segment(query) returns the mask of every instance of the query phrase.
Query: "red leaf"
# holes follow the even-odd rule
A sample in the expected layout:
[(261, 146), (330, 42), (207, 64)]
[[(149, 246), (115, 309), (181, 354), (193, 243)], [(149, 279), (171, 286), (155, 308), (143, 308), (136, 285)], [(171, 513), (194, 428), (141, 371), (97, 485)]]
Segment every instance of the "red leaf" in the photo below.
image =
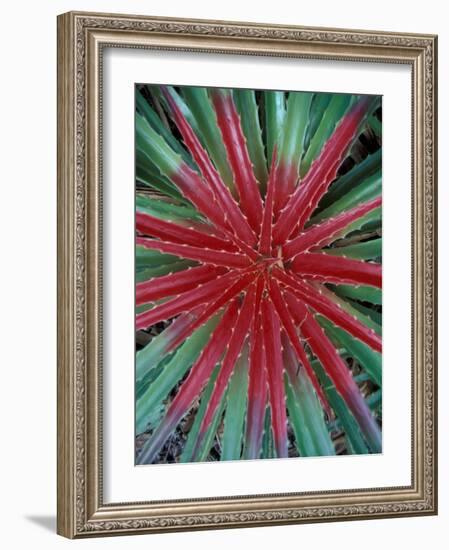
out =
[(216, 410), (220, 402), (241, 351), (249, 330), (254, 314), (256, 294), (256, 285), (253, 285), (244, 299), (237, 320), (234, 325), (229, 326), (229, 329), (232, 334), (228, 345), (227, 350), (218, 374), (208, 405), (201, 423), (197, 441), (191, 459), (195, 459), (208, 428), (213, 419)]
[(189, 268), (183, 271), (162, 276), (140, 283), (136, 284), (136, 305), (138, 306), (158, 300), (172, 295), (176, 295), (196, 287), (200, 284), (215, 279), (218, 275), (222, 275), (228, 271), (224, 268), (219, 268), (207, 265), (197, 267)]
[(365, 115), (372, 100), (368, 97), (363, 97), (343, 118), (323, 148), (319, 156), (312, 165), (309, 171), (291, 196), (285, 207), (281, 212), (273, 230), (273, 236), (275, 244), (284, 243), (297, 226), (302, 229), (336, 175), (343, 156), (348, 150)]
[(265, 201), (261, 231), (259, 245), (259, 250), (261, 254), (266, 255), (270, 254), (271, 250), (273, 213), (274, 203), (274, 177), (277, 154), (277, 150), (274, 146), (272, 156), (270, 172), (267, 184), (267, 191)]
[(189, 291), (184, 292), (183, 294), (140, 314), (136, 315), (136, 331), (153, 325), (158, 322), (169, 319), (181, 313), (192, 309), (213, 299), (233, 283), (241, 274), (237, 272), (230, 272), (214, 280), (203, 284)]
[(174, 349), (182, 341), (190, 335), (228, 302), (245, 289), (253, 282), (257, 275), (252, 272), (238, 278), (236, 282), (227, 289), (215, 300), (208, 304), (199, 316), (190, 325), (185, 327), (184, 329), (171, 344), (170, 349)]
[(303, 303), (294, 297), (292, 293), (288, 293), (287, 297), (290, 308), (300, 325), (300, 329), (315, 355), (317, 356), (335, 387), (347, 404), (360, 426), (373, 452), (381, 452), (382, 442), (380, 430), (373, 416), (347, 366), (341, 358), (338, 351), (327, 337), (323, 330)]
[(201, 213), (213, 223), (219, 227), (226, 227), (226, 223), (224, 214), (217, 202), (214, 195), (211, 190), (204, 182), (199, 174), (182, 161), (179, 166), (178, 171), (170, 175), (171, 179), (179, 189), (183, 196), (193, 203)]
[[(160, 351), (161, 355), (168, 354), (171, 350), (172, 343), (176, 340), (177, 336), (181, 332), (192, 323), (203, 309), (203, 305), (181, 315), (172, 322), (169, 326), (165, 328), (162, 334), (162, 337), (164, 344)], [(136, 380), (141, 379), (152, 365), (146, 361), (136, 361)], [(145, 354), (145, 348), (139, 352)]]
[(268, 380), (269, 393), (272, 417), (272, 423), (274, 442), (277, 455), (278, 458), (286, 458), (288, 454), (287, 423), (283, 374), (283, 368), (282, 351), (280, 333), (281, 329), (279, 320), (270, 300), (264, 298), (262, 302), (262, 315), (264, 331), (264, 344), (265, 348)]
[(376, 351), (382, 352), (382, 339), (372, 330), (340, 308), (328, 298), (320, 293), (312, 286), (300, 280), (297, 276), (293, 276), (275, 268), (272, 273), (280, 282), (292, 289), (293, 294), (306, 304), (310, 306), (318, 313), (322, 314), (335, 324), (348, 332), (353, 336), (359, 339)]
[(240, 119), (230, 92), (225, 90), (213, 89), (211, 92), (211, 96), (215, 109), (217, 117), (217, 122), (221, 132), (231, 168), (233, 172), (235, 183), (239, 193), (242, 210), (246, 215), (251, 226), (256, 232), (259, 232), (263, 210), (262, 201), (257, 181), (255, 177), (251, 161), (246, 145), (246, 141), (240, 123)]
[(231, 338), (229, 327), (234, 325), (237, 317), (238, 307), (237, 301), (233, 300), (212, 334), (209, 341), (192, 367), (188, 376), (181, 386), (163, 419), (152, 435), (138, 459), (140, 463), (151, 463), (156, 457), (169, 435), (187, 412), (193, 401), (200, 393), (210, 377), (216, 364), (220, 359)]
[(288, 200), (295, 188), (296, 183), (298, 179), (298, 166), (293, 162), (285, 162), (284, 160), (280, 160), (275, 169), (274, 182), (275, 191), (274, 192), (274, 209), (277, 218), (279, 213), (285, 206)]
[(251, 263), (250, 259), (246, 256), (237, 252), (233, 252), (219, 251), (211, 249), (198, 247), (142, 237), (136, 237), (136, 244), (152, 250), (157, 250), (178, 256), (182, 258), (190, 259), (200, 261), (209, 264), (221, 266), (241, 268), (248, 267)]
[(373, 263), (319, 253), (308, 253), (296, 255), (289, 268), (302, 278), (308, 278), (320, 281), (339, 284), (341, 283), (357, 285), (367, 285), (382, 288), (382, 265), (377, 263)]
[(337, 216), (317, 225), (311, 227), (292, 240), (283, 245), (282, 252), (284, 260), (294, 257), (295, 255), (309, 250), (313, 247), (318, 247), (326, 242), (335, 235), (350, 224), (381, 205), (382, 199), (379, 197), (359, 205), (352, 209), (342, 213)]
[(248, 397), (246, 433), (245, 456), (248, 459), (255, 459), (259, 458), (263, 437), (264, 421), (267, 397), (267, 380), (265, 355), (263, 345), (263, 337), (260, 312), (256, 312), (255, 320), (251, 328), (250, 335), (249, 374)]
[(213, 191), (218, 202), (225, 213), (228, 220), (227, 227), (242, 240), (253, 246), (256, 242), (256, 237), (247, 220), (243, 215), (241, 210), (223, 181), (187, 120), (166, 87), (161, 87), (172, 111), (173, 118), (184, 140), (186, 146), (190, 151), (202, 174)]
[(270, 290), (269, 288), (270, 297), (282, 324), (292, 345), (298, 360), (303, 366), (309, 379), (315, 390), (320, 400), (323, 407), (329, 416), (331, 415), (331, 410), (317, 377), (310, 364), (299, 337), (293, 320), (284, 300), (282, 293), (276, 280), (272, 279), (270, 282)]
[(136, 230), (143, 235), (161, 238), (169, 242), (186, 244), (198, 247), (210, 248), (220, 250), (235, 251), (236, 247), (233, 243), (212, 235), (203, 233), (195, 229), (178, 225), (176, 223), (163, 220), (141, 212), (136, 212)]

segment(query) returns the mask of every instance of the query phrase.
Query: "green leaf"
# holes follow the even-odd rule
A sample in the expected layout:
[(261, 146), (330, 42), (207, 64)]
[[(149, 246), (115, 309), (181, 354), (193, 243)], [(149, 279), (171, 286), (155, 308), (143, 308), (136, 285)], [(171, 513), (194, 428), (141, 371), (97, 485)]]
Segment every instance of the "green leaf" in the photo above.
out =
[(138, 110), (150, 125), (159, 135), (163, 137), (169, 146), (180, 155), (192, 167), (196, 165), (187, 151), (170, 131), (162, 122), (160, 118), (155, 111), (154, 111), (140, 91), (136, 91), (136, 105)]
[(284, 123), (285, 115), (285, 93), (280, 91), (265, 91), (264, 94), (265, 121), (266, 131), (267, 158), (268, 166), (271, 162), (274, 147), (279, 141), (279, 135)]
[(161, 200), (142, 194), (136, 194), (136, 208), (141, 211), (155, 217), (166, 220), (181, 221), (201, 220), (202, 219), (199, 213), (193, 208), (179, 205), (169, 202)]
[(262, 441), (261, 458), (276, 458), (276, 454), (271, 424), (271, 413), (270, 408), (271, 407), (267, 406), (265, 415), (264, 430), (263, 440)]
[(181, 156), (173, 150), (161, 136), (154, 130), (143, 116), (136, 112), (136, 147), (145, 153), (154, 163), (162, 174), (169, 178), (178, 172), (182, 162)]
[(359, 230), (362, 235), (366, 232), (377, 231), (381, 228), (382, 224), (381, 214), (383, 209), (380, 207), (373, 210), (360, 218), (349, 225), (339, 234), (338, 238), (343, 238), (350, 235), (354, 232)]
[(197, 263), (193, 261), (187, 260), (179, 260), (179, 261), (158, 266), (147, 268), (141, 268), (136, 271), (136, 283), (144, 282), (157, 277), (185, 270), (189, 267), (197, 265)]
[(164, 254), (158, 251), (148, 249), (141, 246), (136, 246), (135, 258), (136, 260), (136, 281), (137, 283), (151, 279), (158, 276), (165, 275), (186, 269), (197, 264), (196, 262), (189, 260), (181, 259), (176, 256), (168, 254)]
[(141, 379), (136, 380), (136, 400), (139, 400), (145, 392), (150, 384), (151, 384), (162, 371), (166, 364), (172, 359), (173, 353), (170, 353), (164, 357), (158, 362), (154, 368), (150, 368), (146, 373)]
[(382, 405), (382, 390), (380, 389), (372, 393), (367, 396), (366, 401), (370, 408), (375, 411), (381, 409)]
[(283, 128), (282, 136), (280, 140), (279, 160), (289, 164), (293, 163), (299, 170), (299, 162), (302, 155), (304, 138), (308, 122), (310, 105), (313, 95), (312, 93), (304, 92), (290, 92), (287, 103), (287, 110)]
[(159, 170), (154, 164), (149, 156), (143, 151), (136, 146), (136, 178), (137, 182), (161, 193), (178, 201), (187, 202), (169, 179), (162, 175)]
[(247, 346), (244, 346), (242, 353), (235, 366), (228, 388), (225, 418), (224, 419), (224, 430), (222, 440), (222, 447), (221, 460), (236, 460), (240, 459), (244, 424), (245, 420), (247, 404), (248, 378), (248, 351)]
[(155, 304), (151, 302), (150, 303), (144, 304), (136, 307), (135, 311), (136, 315), (144, 312), (149, 310), (153, 308)]
[(138, 384), (146, 377), (148, 373), (156, 368), (164, 359), (168, 342), (168, 334), (171, 330), (170, 326), (156, 336), (143, 348), (136, 353), (136, 380)]
[(376, 136), (381, 137), (382, 135), (382, 124), (375, 114), (373, 114), (369, 117), (368, 122), (368, 124), (376, 135)]
[[(348, 298), (344, 299), (338, 296), (333, 292), (327, 290), (326, 296), (330, 298), (332, 301), (338, 305), (345, 311), (357, 319), (368, 327), (373, 329), (377, 333), (381, 335), (382, 333), (382, 326), (369, 315), (367, 311), (373, 311), (369, 308), (366, 308)], [(325, 291), (323, 287), (323, 292)]]
[(262, 133), (260, 125), (258, 107), (255, 96), (254, 90), (234, 90), (234, 98), (240, 117), (243, 131), (246, 139), (248, 150), (256, 178), (260, 184), (263, 195), (266, 189), (267, 173), (267, 166), (262, 138)]
[(345, 307), (355, 312), (359, 319), (363, 320), (363, 322), (375, 330), (378, 334), (382, 334), (382, 314), (374, 309), (365, 306), (356, 301), (351, 300), (349, 297), (344, 300), (345, 304)]
[[(157, 414), (169, 393), (184, 376), (197, 358), (208, 340), (212, 331), (216, 326), (220, 316), (216, 316), (196, 331), (184, 342), (179, 350), (149, 387), (142, 397), (137, 401), (136, 408), (136, 433), (140, 433), (145, 430), (149, 422), (148, 419)], [(156, 344), (153, 353), (157, 354), (158, 350)], [(147, 361), (149, 352), (147, 351)], [(155, 338), (150, 344), (154, 342)]]
[(304, 143), (304, 151), (308, 150), (311, 140), (320, 124), (323, 114), (329, 103), (332, 97), (332, 93), (325, 93), (319, 92), (314, 94), (309, 114), (309, 123), (306, 132)]
[(382, 358), (381, 354), (373, 350), (368, 346), (359, 340), (353, 337), (345, 331), (335, 326), (326, 319), (317, 315), (317, 319), (326, 331), (331, 339), (336, 345), (341, 346), (360, 363), (373, 382), (375, 382), (378, 386), (382, 387)]
[(167, 254), (162, 253), (158, 251), (151, 250), (141, 246), (136, 246), (136, 268), (149, 268), (158, 267), (162, 265), (172, 264), (180, 261), (178, 257), (173, 255)]
[[(370, 380), (370, 378), (366, 373), (362, 372), (354, 376), (354, 380), (355, 380), (357, 384)], [(340, 355), (342, 355), (341, 353)]]
[(349, 258), (365, 260), (374, 259), (382, 257), (382, 238), (377, 238), (372, 240), (345, 246), (341, 246), (325, 249), (323, 250), (328, 254), (345, 256)]
[(353, 454), (368, 454), (369, 450), (365, 442), (355, 419), (344, 401), (328, 377), (319, 361), (315, 360), (311, 363), (323, 388), (329, 403), (340, 421), (341, 425), (345, 432), (350, 453)]
[(288, 411), (288, 419), (291, 426), (292, 426), (295, 437), (295, 444), (300, 456), (309, 457), (318, 455), (315, 445), (309, 430), (304, 420), (305, 416), (297, 396), (294, 391), (291, 385), (286, 380), (286, 403)]
[(316, 223), (333, 217), (340, 213), (378, 196), (382, 190), (382, 183), (381, 172), (379, 171), (372, 175), (326, 208), (314, 216), (310, 223)]
[(222, 418), (226, 400), (226, 391), (222, 398), (219, 406), (214, 414), (213, 420), (208, 428), (201, 444), (197, 450), (196, 461), (206, 461), (214, 442), (214, 439), (216, 435)]
[[(167, 86), (168, 91), (169, 90), (172, 97), (175, 101), (184, 116), (187, 120), (189, 124), (197, 135), (200, 135), (201, 133), (196, 120), (192, 112), (183, 98), (176, 90), (173, 86)], [(162, 100), (167, 108), (166, 110), (170, 113), (170, 108), (168, 107), (167, 102), (165, 97), (161, 92), (160, 96), (160, 100)]]
[(331, 135), (340, 119), (346, 111), (349, 105), (351, 100), (354, 96), (347, 94), (331, 94), (331, 98), (329, 104), (322, 114), (320, 122), (311, 140), (307, 150), (301, 162), (300, 171), (301, 178), (305, 175), (309, 169), (312, 163), (317, 157), (325, 143)]
[(301, 456), (330, 456), (336, 453), (325, 422), (322, 407), (312, 385), (306, 375), (304, 369), (299, 369), (297, 376), (293, 379), (286, 375), (285, 381), (289, 419), (295, 435), (296, 445)]
[(191, 462), (193, 452), (198, 436), (202, 420), (206, 411), (215, 383), (220, 367), (220, 365), (217, 365), (214, 370), (207, 384), (202, 393), (199, 406), (196, 412), (194, 421), (188, 434), (184, 448), (180, 458), (181, 463)]
[(197, 127), (199, 130), (201, 141), (207, 150), (223, 180), (230, 190), (234, 192), (234, 185), (232, 173), (228, 161), (221, 134), (217, 124), (215, 113), (205, 88), (185, 86), (181, 88), (181, 92), (196, 122)]
[(363, 237), (367, 233), (377, 232), (380, 235), (382, 228), (382, 220), (380, 214), (380, 210), (378, 210), (372, 218), (371, 220), (364, 220), (360, 230), (356, 230), (354, 234), (357, 234)]
[(368, 156), (361, 162), (352, 167), (348, 172), (341, 176), (334, 182), (329, 190), (320, 202), (320, 209), (324, 209), (339, 199), (350, 191), (361, 182), (362, 182), (374, 174), (382, 169), (382, 151), (381, 149)]
[(347, 297), (352, 299), (370, 303), (378, 305), (382, 305), (382, 291), (381, 289), (369, 286), (362, 286), (340, 285), (336, 285), (333, 289), (336, 294), (344, 298)]

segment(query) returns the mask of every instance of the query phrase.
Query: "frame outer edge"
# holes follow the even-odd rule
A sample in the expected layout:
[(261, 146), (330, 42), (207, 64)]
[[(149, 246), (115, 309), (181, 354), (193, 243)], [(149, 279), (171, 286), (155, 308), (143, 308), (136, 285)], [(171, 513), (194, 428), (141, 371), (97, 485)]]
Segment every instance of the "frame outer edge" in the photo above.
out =
[[(437, 514), (436, 372), (437, 314), (436, 166), (437, 158), (437, 40), (435, 35), (398, 34), (386, 32), (312, 28), (268, 24), (231, 22), (78, 12), (69, 12), (58, 17), (58, 454), (57, 533), (69, 538), (155, 532), (244, 527), (268, 525)], [(188, 37), (196, 42), (203, 36), (242, 40), (242, 49), (260, 42), (311, 44), (315, 42), (331, 48), (347, 43), (350, 51), (356, 46), (369, 46), (375, 59), (376, 53), (388, 48), (395, 63), (409, 53), (425, 65), (417, 88), (424, 124), (420, 131), (419, 160), (417, 170), (424, 200), (420, 210), (423, 225), (422, 240), (426, 254), (421, 250), (418, 256), (424, 264), (422, 288), (426, 305), (423, 322), (426, 332), (420, 354), (426, 360), (427, 374), (421, 384), (426, 415), (420, 415), (424, 446), (418, 454), (419, 476), (418, 493), (404, 501), (387, 499), (383, 502), (323, 505), (309, 508), (262, 507), (253, 511), (238, 509), (194, 513), (172, 509), (165, 513), (148, 516), (144, 505), (140, 513), (129, 514), (128, 506), (103, 506), (98, 474), (92, 472), (92, 465), (101, 458), (91, 446), (98, 435), (96, 389), (99, 382), (96, 372), (98, 356), (94, 299), (99, 297), (90, 288), (97, 250), (88, 249), (96, 237), (97, 206), (86, 202), (98, 197), (93, 186), (87, 184), (97, 179), (98, 174), (91, 172), (91, 161), (97, 158), (90, 145), (96, 140), (96, 130), (85, 126), (94, 120), (95, 102), (85, 96), (91, 93), (93, 67), (85, 66), (89, 52), (87, 36), (91, 30), (106, 30), (123, 37), (126, 30), (137, 34), (150, 31), (153, 36)], [(326, 51), (326, 58), (333, 55)]]
[(438, 453), (439, 446), (438, 435), (438, 340), (438, 35), (432, 36), (432, 61), (433, 65), (432, 78), (432, 133), (431, 138), (433, 147), (432, 148), (433, 158), (432, 156), (433, 177), (432, 182), (433, 186), (432, 190), (433, 204), (433, 231), (432, 235), (433, 255), (433, 270), (432, 274), (433, 292), (432, 296), (433, 312), (432, 322), (433, 332), (433, 408), (432, 412), (433, 424), (433, 507), (434, 516), (439, 514)]
[(74, 78), (73, 17), (69, 14), (64, 14), (57, 17), (57, 120), (57, 310), (57, 431), (58, 435), (57, 450), (57, 533), (72, 539), (76, 533), (75, 471), (76, 425), (74, 412), (75, 370), (75, 360), (76, 340), (74, 332), (74, 298), (76, 291), (76, 285), (74, 279), (74, 237), (75, 203), (74, 198), (75, 188), (74, 157), (75, 141), (74, 137), (75, 125), (75, 96), (73, 84)]

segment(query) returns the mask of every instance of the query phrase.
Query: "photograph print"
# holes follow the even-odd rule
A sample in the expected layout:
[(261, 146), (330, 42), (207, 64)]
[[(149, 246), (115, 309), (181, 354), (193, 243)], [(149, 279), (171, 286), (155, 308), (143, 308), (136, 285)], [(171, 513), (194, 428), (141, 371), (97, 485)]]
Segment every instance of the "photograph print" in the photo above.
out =
[(258, 90), (139, 84), (135, 85), (135, 345), (135, 459), (136, 465), (376, 454), (382, 452), (382, 96), (320, 92)]

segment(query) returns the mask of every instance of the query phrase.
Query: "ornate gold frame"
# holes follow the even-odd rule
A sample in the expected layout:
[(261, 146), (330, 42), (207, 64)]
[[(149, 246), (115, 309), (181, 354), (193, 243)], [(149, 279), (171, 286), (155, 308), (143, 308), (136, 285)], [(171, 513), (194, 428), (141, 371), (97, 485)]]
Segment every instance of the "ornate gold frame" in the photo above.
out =
[[(436, 260), (436, 150), (437, 36), (209, 21), (71, 12), (58, 17), (58, 518), (58, 533), (71, 538), (105, 535), (215, 528), (243, 527), (294, 523), (436, 514), (437, 505), (436, 375), (437, 317)], [(101, 396), (102, 352), (101, 299), (102, 279), (101, 256), (101, 71), (102, 49), (106, 46), (298, 57), (409, 64), (412, 68), (413, 174), (413, 286), (412, 485), (404, 487), (310, 493), (168, 501), (163, 502), (104, 504), (102, 497), (102, 427)]]

